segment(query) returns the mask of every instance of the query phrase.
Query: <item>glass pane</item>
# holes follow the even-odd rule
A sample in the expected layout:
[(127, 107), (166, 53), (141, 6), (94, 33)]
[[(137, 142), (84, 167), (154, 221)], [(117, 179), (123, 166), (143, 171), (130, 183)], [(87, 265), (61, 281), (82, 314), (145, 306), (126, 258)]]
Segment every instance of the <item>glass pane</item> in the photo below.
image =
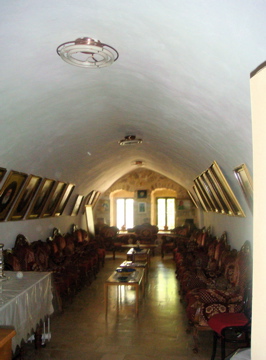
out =
[(168, 198), (167, 201), (167, 225), (169, 230), (175, 228), (175, 199), (173, 198)]
[(166, 203), (164, 198), (158, 198), (157, 201), (157, 219), (158, 223), (157, 225), (159, 229), (159, 230), (163, 230), (165, 225), (167, 224), (165, 223), (166, 217), (165, 215), (166, 211)]
[(132, 199), (125, 199), (126, 201), (126, 222), (125, 220), (126, 229), (131, 228), (133, 228), (134, 220), (134, 200)]
[(125, 219), (124, 215), (125, 211), (125, 204), (124, 199), (117, 199), (116, 202), (116, 222), (118, 229), (121, 229), (122, 226), (125, 225)]

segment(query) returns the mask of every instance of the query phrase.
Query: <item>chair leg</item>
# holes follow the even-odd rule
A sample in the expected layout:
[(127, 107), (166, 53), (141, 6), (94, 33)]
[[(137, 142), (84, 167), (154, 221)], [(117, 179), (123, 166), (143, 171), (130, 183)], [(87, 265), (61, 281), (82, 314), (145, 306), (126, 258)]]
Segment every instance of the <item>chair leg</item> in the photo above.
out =
[(245, 334), (245, 338), (247, 343), (247, 347), (250, 347), (250, 331), (246, 331)]
[(196, 355), (198, 352), (198, 346), (199, 342), (198, 335), (198, 330), (194, 325), (193, 330), (193, 334), (194, 346), (193, 351)]
[(221, 360), (225, 360), (225, 340), (223, 336), (221, 336)]
[(213, 347), (212, 351), (211, 360), (214, 360), (215, 358), (217, 346), (217, 335), (214, 331), (213, 334)]

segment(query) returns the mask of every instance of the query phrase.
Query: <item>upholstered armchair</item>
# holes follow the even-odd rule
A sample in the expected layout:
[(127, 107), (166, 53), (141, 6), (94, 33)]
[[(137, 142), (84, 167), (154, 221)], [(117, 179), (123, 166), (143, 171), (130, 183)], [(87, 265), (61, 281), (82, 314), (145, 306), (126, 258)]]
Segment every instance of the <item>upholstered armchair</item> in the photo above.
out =
[(244, 302), (244, 295), (247, 284), (250, 283), (251, 275), (252, 261), (249, 241), (245, 243), (236, 256), (229, 257), (225, 265), (224, 273), (217, 277), (210, 288), (192, 290), (186, 295), (187, 303), (186, 311), (190, 323), (193, 327), (193, 335), (195, 343), (194, 352), (198, 352), (198, 330), (209, 330), (208, 322), (213, 315), (226, 312), (231, 313), (238, 313), (243, 310)]
[(176, 247), (174, 251), (174, 260), (176, 264), (176, 269), (177, 277), (179, 277), (179, 271), (181, 267), (186, 266), (190, 266), (190, 264), (184, 264), (184, 262), (187, 262), (188, 258), (188, 254), (193, 254), (202, 242), (202, 236), (205, 228), (201, 229), (195, 229), (189, 237), (186, 236), (188, 229), (184, 227), (185, 233), (186, 234), (180, 233), (177, 234), (176, 243)]
[[(225, 360), (226, 356), (226, 344), (228, 343), (235, 344), (237, 349), (241, 344), (241, 348), (245, 343), (245, 346), (250, 347), (251, 337), (251, 329), (252, 307), (252, 283), (247, 284), (244, 297), (244, 307), (242, 312), (238, 313), (228, 313), (230, 312), (220, 313), (212, 316), (208, 322), (208, 324), (213, 331), (213, 349), (212, 353), (211, 360), (215, 359), (218, 338), (221, 340), (221, 360)], [(230, 349), (231, 354), (233, 349)]]
[(106, 251), (110, 251), (113, 253), (113, 257), (115, 260), (115, 251), (121, 247), (121, 243), (118, 240), (117, 235), (119, 230), (117, 227), (113, 226), (106, 225), (101, 228), (101, 229), (98, 235), (96, 235), (96, 240), (98, 244), (99, 248), (103, 249)]
[(170, 235), (163, 235), (162, 237), (161, 252), (161, 256), (163, 259), (165, 254), (170, 252), (173, 253), (173, 251), (176, 247), (176, 237), (174, 235), (168, 236)]
[(5, 270), (16, 271), (21, 271), (21, 266), (19, 261), (17, 257), (14, 255), (12, 250), (8, 249), (7, 249), (3, 251), (4, 259), (4, 268)]
[(35, 258), (34, 252), (29, 241), (24, 235), (20, 234), (16, 237), (15, 245), (13, 249), (13, 253), (19, 261), (20, 262), (21, 270), (24, 271), (34, 271), (38, 270), (38, 267), (36, 263)]
[(154, 244), (156, 239), (157, 239), (158, 227), (154, 225), (148, 224), (141, 224), (143, 225), (139, 225), (135, 226), (134, 230), (136, 237), (136, 241), (138, 241), (142, 244)]
[(229, 247), (227, 241), (226, 233), (223, 233), (220, 239), (214, 239), (210, 242), (208, 241), (206, 246), (203, 244), (193, 253), (194, 257), (194, 261), (189, 267), (185, 269), (182, 277), (180, 274), (180, 287), (182, 290), (182, 294), (187, 297), (187, 293), (194, 289), (199, 288), (206, 288), (211, 287), (214, 283), (216, 278), (220, 276), (224, 268), (225, 262), (228, 256)]

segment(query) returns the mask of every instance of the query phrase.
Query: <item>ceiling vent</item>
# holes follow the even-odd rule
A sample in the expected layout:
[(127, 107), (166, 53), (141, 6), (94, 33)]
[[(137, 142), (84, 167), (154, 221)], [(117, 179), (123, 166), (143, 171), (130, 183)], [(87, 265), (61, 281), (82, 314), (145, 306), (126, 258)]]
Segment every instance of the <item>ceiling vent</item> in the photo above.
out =
[(132, 161), (131, 164), (132, 165), (137, 166), (141, 166), (139, 167), (144, 166), (144, 162), (141, 160), (134, 160), (136, 161)]
[(124, 139), (119, 141), (119, 144), (122, 145), (132, 145), (142, 143), (142, 139), (136, 139), (136, 136), (134, 135), (128, 135), (127, 137), (126, 135)]
[(79, 38), (74, 41), (66, 42), (62, 44), (57, 47), (57, 52), (60, 57), (66, 62), (72, 65), (88, 68), (97, 68), (106, 67), (110, 65), (118, 59), (119, 55), (117, 51), (112, 47), (97, 40), (86, 37), (84, 38)]

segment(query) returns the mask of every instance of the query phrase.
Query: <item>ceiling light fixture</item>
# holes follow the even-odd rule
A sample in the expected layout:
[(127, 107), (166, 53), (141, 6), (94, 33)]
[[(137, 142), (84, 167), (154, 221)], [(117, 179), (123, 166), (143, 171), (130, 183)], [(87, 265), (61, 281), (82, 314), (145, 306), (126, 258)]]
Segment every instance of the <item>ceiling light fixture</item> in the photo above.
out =
[(136, 139), (136, 136), (134, 135), (127, 135), (129, 136), (125, 136), (125, 138), (119, 141), (119, 144), (122, 145), (130, 145), (142, 143), (142, 139)]
[(119, 53), (112, 47), (97, 40), (86, 37), (84, 38), (79, 38), (74, 41), (66, 42), (62, 44), (57, 47), (57, 54), (66, 62), (72, 65), (88, 68), (97, 68), (106, 67), (110, 65), (118, 59)]

